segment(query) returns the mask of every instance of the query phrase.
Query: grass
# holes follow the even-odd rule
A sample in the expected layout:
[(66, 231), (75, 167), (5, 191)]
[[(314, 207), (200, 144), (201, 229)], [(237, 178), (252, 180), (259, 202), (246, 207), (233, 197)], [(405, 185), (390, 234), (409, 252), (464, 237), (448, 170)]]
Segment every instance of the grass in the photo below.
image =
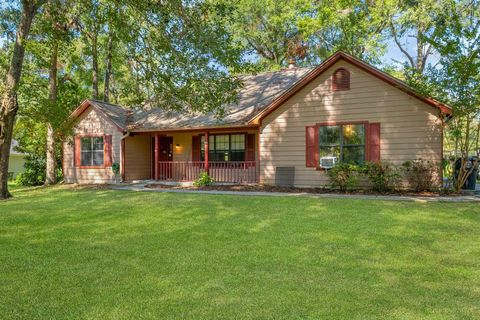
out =
[(29, 189), (15, 187), (15, 198), (0, 204), (0, 313), (2, 319), (125, 319), (129, 318), (208, 319), (469, 319), (480, 318), (480, 209), (477, 203), (424, 203), (282, 197), (278, 198), (152, 193), (68, 188), (64, 187)]

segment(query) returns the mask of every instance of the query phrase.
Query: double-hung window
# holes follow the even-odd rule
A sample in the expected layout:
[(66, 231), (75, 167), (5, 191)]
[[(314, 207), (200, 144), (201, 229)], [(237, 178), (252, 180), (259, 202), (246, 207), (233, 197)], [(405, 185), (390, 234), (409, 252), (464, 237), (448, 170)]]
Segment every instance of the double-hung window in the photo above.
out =
[[(209, 149), (209, 161), (217, 161), (221, 162), (228, 161), (245, 161), (245, 134), (227, 134), (223, 135), (210, 135), (208, 143)], [(201, 160), (204, 161), (205, 157), (205, 150), (204, 148), (205, 136), (201, 136), (200, 146), (201, 148)]]
[(365, 161), (366, 157), (365, 130), (365, 124), (343, 124), (341, 125), (323, 125), (319, 126), (318, 134), (319, 148), (319, 157), (336, 157), (338, 161), (346, 163), (361, 164)]
[(81, 166), (104, 166), (104, 136), (92, 136), (90, 137), (81, 137)]

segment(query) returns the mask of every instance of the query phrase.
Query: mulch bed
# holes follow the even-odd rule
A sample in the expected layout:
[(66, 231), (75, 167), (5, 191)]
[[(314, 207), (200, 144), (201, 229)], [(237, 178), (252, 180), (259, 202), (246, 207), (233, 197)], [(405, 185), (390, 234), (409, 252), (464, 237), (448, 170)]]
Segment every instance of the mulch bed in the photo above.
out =
[[(231, 191), (254, 192), (272, 192), (295, 193), (324, 194), (329, 194), (333, 193), (337, 194), (342, 192), (338, 190), (326, 188), (309, 188), (287, 187), (264, 185), (216, 185), (200, 187), (189, 186), (169, 185), (157, 183), (146, 185), (145, 188), (160, 189), (194, 190), (213, 191)], [(449, 196), (455, 196), (455, 194), (448, 194), (444, 192), (415, 192), (403, 190), (385, 193), (379, 193), (373, 190), (360, 189), (356, 190), (351, 190), (342, 194), (359, 195), (385, 195), (408, 196), (435, 197), (448, 195)]]

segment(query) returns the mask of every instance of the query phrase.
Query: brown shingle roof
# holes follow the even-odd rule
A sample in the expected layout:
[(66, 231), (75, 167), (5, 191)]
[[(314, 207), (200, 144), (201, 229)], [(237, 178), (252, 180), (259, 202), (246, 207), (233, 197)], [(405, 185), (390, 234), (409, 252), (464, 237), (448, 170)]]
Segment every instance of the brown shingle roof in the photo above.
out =
[(286, 69), (281, 71), (260, 73), (256, 75), (242, 76), (243, 86), (239, 93), (238, 102), (225, 106), (224, 118), (220, 119), (213, 114), (185, 113), (165, 110), (153, 107), (134, 109), (128, 109), (121, 106), (94, 100), (87, 100), (72, 113), (72, 117), (78, 116), (90, 103), (106, 115), (122, 130), (141, 131), (149, 131), (183, 129), (240, 126), (250, 125), (256, 123), (267, 114), (273, 110), (337, 61), (343, 59), (351, 63), (403, 91), (439, 109), (447, 115), (451, 114), (451, 108), (447, 105), (428, 97), (422, 96), (399, 80), (367, 64), (360, 60), (342, 52), (337, 52), (315, 68), (304, 68)]
[(92, 105), (98, 108), (107, 116), (118, 126), (125, 129), (127, 125), (128, 115), (129, 110), (119, 105), (112, 104), (96, 100), (89, 100)]
[(296, 69), (290, 69), (274, 72), (268, 72), (255, 75), (240, 77), (243, 82), (243, 87), (239, 93), (238, 102), (225, 106), (225, 111), (223, 119), (218, 119), (213, 113), (207, 114), (192, 113), (188, 114), (171, 111), (166, 111), (159, 108), (152, 108), (149, 110), (137, 110), (133, 112), (133, 121), (129, 126), (132, 131), (144, 131), (164, 129), (179, 129), (224, 126), (247, 125), (249, 120), (265, 109), (270, 103), (298, 81), (312, 69), (305, 68), (298, 68)]

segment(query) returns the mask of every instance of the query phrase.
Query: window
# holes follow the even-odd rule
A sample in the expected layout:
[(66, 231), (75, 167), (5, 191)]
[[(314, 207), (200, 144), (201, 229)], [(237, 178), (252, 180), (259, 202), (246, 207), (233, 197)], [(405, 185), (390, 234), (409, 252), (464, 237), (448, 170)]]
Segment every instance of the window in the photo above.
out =
[(95, 136), (91, 137), (81, 137), (81, 166), (104, 166), (104, 140), (103, 136), (96, 137)]
[[(245, 161), (245, 134), (228, 134), (226, 135), (209, 135), (209, 161)], [(201, 160), (204, 161), (205, 157), (205, 151), (204, 146), (205, 140), (205, 136), (201, 136), (200, 146), (201, 150)]]
[(332, 91), (340, 91), (349, 90), (350, 88), (350, 75), (349, 71), (343, 68), (339, 68), (333, 73), (332, 86)]
[(345, 124), (343, 125), (330, 125), (320, 126), (318, 131), (319, 145), (319, 157), (335, 157), (342, 162), (356, 164), (362, 164), (365, 160), (365, 124)]

